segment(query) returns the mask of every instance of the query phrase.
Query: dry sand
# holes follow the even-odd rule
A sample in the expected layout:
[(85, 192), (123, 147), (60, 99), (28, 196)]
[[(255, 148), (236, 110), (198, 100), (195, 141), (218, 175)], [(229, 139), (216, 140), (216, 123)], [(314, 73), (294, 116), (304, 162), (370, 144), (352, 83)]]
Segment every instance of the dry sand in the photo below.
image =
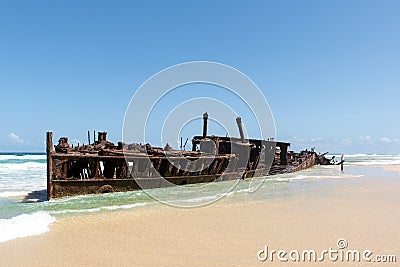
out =
[[(313, 249), (317, 252), (330, 247), (337, 249), (336, 241), (340, 238), (345, 238), (349, 245), (347, 249), (370, 250), (377, 254), (397, 255), (397, 262), (400, 262), (400, 183), (393, 180), (365, 179), (361, 182), (336, 185), (335, 193), (325, 196), (317, 196), (270, 201), (247, 201), (240, 203), (227, 199), (205, 207), (192, 209), (182, 209), (163, 206), (142, 207), (130, 210), (63, 218), (51, 226), (51, 231), (39, 236), (29, 237), (10, 241), (0, 244), (0, 266), (7, 266), (244, 266), (283, 266), (288, 265), (277, 260), (262, 262), (257, 259), (257, 252), (267, 245), (270, 249), (298, 250)], [(323, 263), (311, 263), (317, 266), (333, 265), (341, 266), (350, 264), (341, 262), (333, 263), (327, 259)], [(349, 266), (377, 266), (363, 262)], [(392, 263), (379, 264), (379, 266), (396, 266)], [(304, 266), (305, 262), (293, 263), (298, 266)]]

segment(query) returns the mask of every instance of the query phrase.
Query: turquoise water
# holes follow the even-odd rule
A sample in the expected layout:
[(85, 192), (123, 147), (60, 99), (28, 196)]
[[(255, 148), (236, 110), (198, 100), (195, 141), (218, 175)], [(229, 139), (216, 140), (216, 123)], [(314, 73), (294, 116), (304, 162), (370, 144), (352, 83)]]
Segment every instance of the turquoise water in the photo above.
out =
[(0, 154), (0, 242), (20, 237), (39, 234), (48, 230), (48, 226), (58, 218), (64, 216), (122, 209), (132, 209), (143, 206), (160, 205), (159, 200), (166, 202), (170, 205), (182, 207), (193, 207), (201, 205), (208, 205), (222, 198), (230, 199), (236, 201), (263, 200), (325, 194), (329, 189), (331, 183), (344, 182), (355, 182), (367, 172), (371, 175), (373, 166), (400, 164), (400, 155), (345, 155), (346, 162), (345, 173), (341, 172), (339, 166), (319, 166), (297, 173), (243, 181), (231, 181), (215, 183), (190, 185), (179, 187), (153, 189), (148, 192), (138, 191), (69, 197), (45, 201), (46, 195), (46, 156), (42, 154)]

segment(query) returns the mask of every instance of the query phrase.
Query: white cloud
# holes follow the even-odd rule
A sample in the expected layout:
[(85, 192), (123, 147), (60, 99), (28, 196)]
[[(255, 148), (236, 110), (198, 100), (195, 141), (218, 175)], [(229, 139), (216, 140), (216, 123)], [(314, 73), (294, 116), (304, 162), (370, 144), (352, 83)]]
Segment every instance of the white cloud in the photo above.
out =
[(294, 136), (287, 139), (288, 142), (297, 143), (303, 143), (307, 141), (306, 139), (297, 137), (298, 136)]
[(382, 137), (380, 140), (384, 143), (391, 143), (392, 141), (390, 138), (386, 137)]
[(33, 144), (33, 143), (29, 141), (25, 140), (24, 140), (17, 134), (13, 132), (8, 135), (11, 141), (12, 142), (18, 144), (34, 145)]
[(374, 144), (374, 142), (370, 136), (362, 136), (358, 138), (359, 142), (363, 144)]
[(315, 142), (322, 141), (322, 138), (320, 137), (316, 138), (313, 138), (308, 141), (312, 142)]
[(25, 143), (23, 139), (18, 135), (14, 133), (11, 133), (8, 135), (12, 142), (24, 144), (22, 143)]
[(400, 143), (400, 139), (398, 138), (392, 138), (392, 139), (387, 137), (383, 137), (379, 140), (382, 142), (387, 144), (392, 143)]

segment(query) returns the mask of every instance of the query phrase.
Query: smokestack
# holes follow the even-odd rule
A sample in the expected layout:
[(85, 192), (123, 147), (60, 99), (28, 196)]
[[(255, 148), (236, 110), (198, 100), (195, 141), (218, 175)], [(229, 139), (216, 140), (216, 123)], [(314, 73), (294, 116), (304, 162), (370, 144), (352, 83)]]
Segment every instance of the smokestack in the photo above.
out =
[(203, 114), (203, 137), (204, 139), (207, 135), (207, 124), (208, 116), (207, 112)]
[(107, 141), (106, 136), (107, 136), (107, 132), (98, 132), (98, 140), (99, 142), (106, 141)]
[(245, 139), (242, 126), (242, 122), (240, 117), (237, 117), (236, 120), (239, 130), (241, 140), (244, 144), (245, 140)]

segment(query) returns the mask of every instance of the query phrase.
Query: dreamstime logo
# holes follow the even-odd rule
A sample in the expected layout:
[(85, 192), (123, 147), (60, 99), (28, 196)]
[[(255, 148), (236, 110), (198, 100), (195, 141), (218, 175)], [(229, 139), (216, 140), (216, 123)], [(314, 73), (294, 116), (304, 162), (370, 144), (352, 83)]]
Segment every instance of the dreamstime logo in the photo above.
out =
[(346, 239), (341, 238), (339, 239), (338, 239), (337, 243), (337, 247), (340, 249), (344, 249), (348, 247), (348, 243), (347, 243)]
[(300, 251), (295, 249), (289, 251), (285, 250), (272, 250), (267, 246), (257, 252), (257, 259), (263, 262), (269, 261), (272, 262), (274, 261), (285, 262), (322, 262), (328, 260), (332, 262), (355, 262), (378, 263), (394, 263), (398, 260), (395, 255), (378, 255), (367, 249), (361, 251), (354, 249), (348, 249), (348, 243), (346, 239), (342, 238), (339, 238), (336, 243), (337, 249), (329, 246), (329, 249), (318, 251), (309, 249)]
[[(191, 85), (205, 84), (217, 87), (241, 100), (251, 112), (254, 119), (251, 130), (258, 132), (255, 138), (263, 140), (275, 138), (275, 126), (272, 113), (264, 96), (256, 84), (240, 71), (224, 64), (212, 62), (188, 62), (167, 68), (157, 73), (144, 82), (135, 92), (126, 110), (123, 126), (123, 143), (128, 144), (138, 143), (142, 145), (152, 142), (150, 135), (154, 136), (153, 129), (148, 125), (161, 124), (162, 128), (160, 135), (161, 139), (157, 143), (164, 147), (165, 158), (161, 159), (150, 153), (151, 145), (146, 145), (148, 157), (137, 157), (134, 150), (124, 149), (124, 155), (131, 172), (137, 184), (151, 196), (159, 201), (174, 206), (187, 207), (200, 206), (196, 201), (182, 201), (182, 196), (187, 200), (199, 197), (199, 192), (212, 192), (213, 196), (208, 198), (204, 197), (201, 205), (209, 204), (228, 194), (236, 185), (239, 179), (229, 187), (225, 186), (215, 186), (214, 182), (202, 184), (201, 190), (190, 190), (180, 187), (175, 187), (172, 194), (161, 194), (157, 191), (148, 189), (204, 181), (209, 182), (209, 176), (214, 177), (206, 171), (213, 168), (221, 174), (214, 180), (231, 180), (232, 174), (224, 170), (231, 170), (238, 161), (246, 162), (251, 155), (242, 153), (240, 160), (236, 156), (219, 158), (218, 148), (213, 139), (205, 138), (193, 143), (193, 146), (206, 147), (207, 153), (202, 152), (196, 154), (196, 147), (192, 154), (170, 149), (171, 141), (171, 135), (177, 145), (182, 140), (180, 135), (183, 128), (191, 122), (203, 119), (207, 119), (222, 128), (228, 137), (238, 137), (235, 118), (241, 116), (242, 110), (238, 110), (238, 106), (228, 100), (205, 95), (192, 97), (189, 89), (185, 100), (178, 99), (174, 100), (173, 107), (168, 110), (161, 109), (159, 104), (177, 89), (181, 89)], [(271, 145), (267, 147), (261, 146), (261, 154), (269, 155), (264, 159), (263, 168), (269, 169), (272, 163), (275, 146)], [(248, 186), (254, 191), (262, 184), (263, 179), (252, 179)], [(229, 155), (238, 155), (242, 146), (231, 146)], [(229, 160), (223, 167), (218, 167), (222, 160)], [(239, 177), (246, 170), (237, 169)], [(247, 133), (245, 125), (243, 123), (243, 134)]]

